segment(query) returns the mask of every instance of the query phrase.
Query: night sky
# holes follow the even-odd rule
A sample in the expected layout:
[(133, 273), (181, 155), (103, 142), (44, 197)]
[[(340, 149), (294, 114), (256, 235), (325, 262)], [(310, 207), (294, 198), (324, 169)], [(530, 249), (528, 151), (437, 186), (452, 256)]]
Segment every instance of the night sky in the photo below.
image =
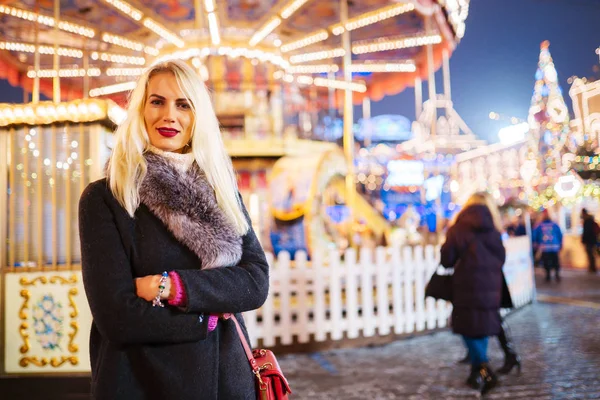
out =
[[(488, 116), (490, 111), (526, 119), (532, 93), (541, 42), (548, 39), (551, 43), (550, 50), (556, 66), (563, 91), (567, 94), (569, 87), (567, 79), (572, 76), (600, 78), (600, 74), (592, 69), (600, 66), (595, 50), (600, 46), (600, 0), (471, 0), (466, 34), (454, 53), (451, 60), (452, 91), (455, 108), (465, 121), (478, 136), (491, 142), (497, 141), (497, 130), (506, 125), (509, 121), (491, 121)], [(372, 103), (372, 115), (390, 114), (402, 114), (414, 120), (414, 90), (410, 88), (395, 96), (389, 96), (377, 103)], [(11, 87), (6, 81), (0, 80), (0, 102), (22, 102), (23, 97), (21, 89)], [(438, 91), (442, 89), (441, 70), (436, 78)], [(361, 109), (357, 106), (354, 119), (361, 118)], [(567, 95), (565, 99), (571, 110), (570, 99)], [(425, 95), (428, 89), (425, 83), (423, 90)]]
[[(471, 0), (465, 36), (453, 54), (450, 64), (451, 70), (452, 98), (455, 108), (476, 135), (491, 142), (497, 141), (497, 131), (510, 121), (491, 121), (488, 116), (491, 111), (523, 119), (527, 117), (534, 86), (541, 41), (547, 40), (551, 42), (550, 49), (568, 106), (572, 110), (567, 79), (572, 76), (600, 78), (592, 69), (600, 67), (598, 55), (594, 52), (600, 45), (600, 0)], [(389, 96), (377, 103), (372, 103), (372, 116), (388, 113), (402, 114), (413, 120), (415, 116), (414, 92), (411, 88), (395, 96)], [(441, 93), (442, 83), (441, 69), (436, 75), (437, 92)], [(355, 112), (359, 117), (363, 111), (357, 107)], [(428, 89), (425, 83), (423, 90), (425, 96)]]

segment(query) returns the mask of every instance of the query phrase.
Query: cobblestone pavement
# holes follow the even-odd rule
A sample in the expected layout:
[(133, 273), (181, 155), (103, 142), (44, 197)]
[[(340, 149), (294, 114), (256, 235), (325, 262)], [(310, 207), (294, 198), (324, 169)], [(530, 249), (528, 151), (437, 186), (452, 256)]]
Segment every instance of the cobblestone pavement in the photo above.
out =
[[(507, 321), (523, 362), (523, 370), (519, 376), (514, 369), (510, 376), (501, 377), (500, 386), (486, 395), (485, 399), (600, 399), (600, 276), (591, 275), (584, 271), (565, 270), (561, 283), (544, 283), (542, 271), (537, 271), (536, 278), (540, 301), (508, 316)], [(471, 399), (480, 397), (478, 393), (463, 384), (471, 367), (455, 363), (466, 354), (461, 339), (448, 330), (396, 341), (388, 345), (355, 349), (343, 349), (317, 353), (280, 356), (280, 364), (289, 380), (296, 399)], [(490, 361), (495, 368), (501, 366), (504, 357), (496, 340), (491, 340), (489, 351)]]

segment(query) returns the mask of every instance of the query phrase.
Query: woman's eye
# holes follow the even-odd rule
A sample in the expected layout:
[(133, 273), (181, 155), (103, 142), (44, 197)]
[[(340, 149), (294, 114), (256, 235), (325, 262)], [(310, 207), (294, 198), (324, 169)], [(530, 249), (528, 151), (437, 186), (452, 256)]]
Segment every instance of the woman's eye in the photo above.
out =
[(151, 104), (154, 105), (161, 105), (162, 103), (162, 101), (160, 100), (155, 99), (151, 101)]
[(189, 104), (187, 103), (180, 103), (179, 105), (182, 109), (189, 110), (191, 108)]

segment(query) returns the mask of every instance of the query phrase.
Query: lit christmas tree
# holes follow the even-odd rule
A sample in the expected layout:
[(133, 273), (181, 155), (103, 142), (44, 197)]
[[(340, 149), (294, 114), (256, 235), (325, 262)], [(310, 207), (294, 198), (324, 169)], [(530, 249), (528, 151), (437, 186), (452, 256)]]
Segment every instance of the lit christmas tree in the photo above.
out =
[(537, 152), (536, 156), (539, 160), (538, 167), (542, 176), (552, 177), (560, 169), (561, 157), (570, 132), (569, 121), (570, 121), (569, 112), (563, 97), (563, 92), (558, 82), (558, 76), (549, 49), (550, 42), (544, 41), (541, 46), (538, 68), (535, 76), (536, 81), (530, 107), (528, 121), (530, 125), (530, 132), (533, 146), (531, 150)]
[[(558, 82), (558, 76), (549, 49), (550, 42), (544, 41), (541, 45), (538, 67), (535, 77), (536, 81), (529, 111), (530, 141), (529, 161), (523, 166), (521, 173), (525, 180), (530, 182), (526, 185), (529, 202), (535, 208), (540, 208), (548, 205), (547, 202), (553, 197), (552, 188), (559, 177), (566, 172), (562, 170), (561, 160), (564, 153), (569, 151), (567, 144), (570, 136), (570, 119), (568, 109), (563, 97), (563, 92)], [(542, 197), (541, 192), (547, 195)]]

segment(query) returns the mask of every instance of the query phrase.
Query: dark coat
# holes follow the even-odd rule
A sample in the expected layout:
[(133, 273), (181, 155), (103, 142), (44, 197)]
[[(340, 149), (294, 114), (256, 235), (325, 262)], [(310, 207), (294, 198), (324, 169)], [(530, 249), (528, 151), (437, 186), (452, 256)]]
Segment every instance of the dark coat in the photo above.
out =
[(593, 216), (588, 215), (583, 218), (583, 227), (581, 239), (584, 245), (592, 246), (597, 244), (598, 240), (598, 231), (600, 230), (597, 223), (595, 221)]
[(491, 213), (487, 207), (480, 205), (473, 205), (463, 210), (454, 225), (448, 229), (446, 241), (441, 250), (441, 264), (447, 268), (454, 268), (453, 285), (453, 301), (452, 326), (455, 333), (471, 337), (493, 336), (499, 333), (501, 326), (499, 311), (501, 304), (504, 278), (501, 270), (505, 260), (505, 252), (500, 233), (495, 229)]
[[(92, 374), (92, 398), (97, 399), (117, 400), (174, 399), (255, 399), (255, 381), (233, 322), (220, 320), (216, 329), (209, 333), (207, 327), (207, 313), (235, 313), (245, 333), (245, 326), (239, 313), (259, 308), (266, 299), (268, 291), (268, 265), (263, 251), (252, 229), (241, 238), (241, 259), (235, 265), (221, 268), (201, 269), (202, 261), (196, 253), (176, 239), (165, 223), (142, 203), (132, 219), (116, 200), (104, 179), (90, 184), (82, 194), (79, 211), (83, 279), (93, 319), (90, 340), (90, 350)], [(134, 278), (176, 269), (183, 281), (188, 299), (187, 309), (153, 307), (150, 303), (136, 296)]]

